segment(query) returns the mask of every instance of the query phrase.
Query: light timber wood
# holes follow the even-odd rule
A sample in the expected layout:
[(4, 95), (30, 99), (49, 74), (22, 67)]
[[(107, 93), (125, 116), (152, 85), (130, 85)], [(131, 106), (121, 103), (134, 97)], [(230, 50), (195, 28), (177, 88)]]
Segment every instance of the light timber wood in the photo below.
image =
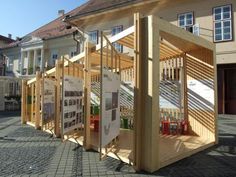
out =
[(141, 56), (141, 32), (142, 34), (141, 27), (141, 20), (142, 20), (139, 13), (135, 13), (137, 14), (134, 14), (134, 24), (135, 28), (134, 39), (134, 54), (135, 52), (134, 61), (134, 74), (135, 72), (134, 81), (134, 143), (133, 147), (134, 155), (134, 166), (136, 170), (140, 170), (142, 168), (141, 165), (141, 155), (142, 151), (141, 146), (142, 146), (141, 137), (141, 132), (140, 130), (142, 129), (141, 116), (142, 105), (141, 104), (141, 89), (140, 91), (141, 83)]
[(35, 90), (35, 127), (36, 129), (40, 129), (40, 119), (41, 121), (40, 117), (41, 119), (40, 114), (40, 105), (41, 101), (40, 96), (40, 72), (37, 71), (36, 73), (36, 77)]
[(85, 80), (84, 91), (85, 99), (84, 97), (85, 104), (84, 102), (85, 108), (85, 122), (84, 141), (84, 145), (85, 149), (90, 149), (91, 147), (90, 138), (91, 140), (90, 133), (90, 123), (91, 101), (90, 103), (91, 95), (91, 70), (90, 55), (91, 47), (90, 47), (88, 42), (86, 42), (85, 47), (85, 69), (84, 76)]
[(55, 98), (56, 104), (56, 112), (54, 129), (56, 137), (60, 137), (61, 136), (60, 129), (60, 123), (61, 113), (60, 109), (61, 95), (61, 77), (62, 65), (60, 61), (58, 59), (56, 62), (56, 100)]
[(27, 88), (27, 84), (26, 80), (22, 80), (22, 91), (21, 102), (22, 100), (21, 107), (21, 122), (22, 124), (26, 124), (27, 120), (26, 118), (27, 116), (27, 94), (26, 90)]

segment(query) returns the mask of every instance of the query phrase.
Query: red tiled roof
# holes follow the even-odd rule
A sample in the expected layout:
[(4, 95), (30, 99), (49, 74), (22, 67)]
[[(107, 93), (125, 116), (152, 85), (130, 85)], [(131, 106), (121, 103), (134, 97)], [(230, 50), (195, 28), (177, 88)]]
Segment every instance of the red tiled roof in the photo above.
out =
[[(76, 30), (72, 29), (66, 29), (66, 23), (62, 21), (63, 18), (68, 15), (72, 16), (78, 13), (78, 12), (85, 4), (81, 6), (76, 8), (73, 10), (67, 13), (63, 16), (59, 17), (45, 25), (26, 35), (27, 36), (31, 36), (38, 37), (42, 39), (48, 39), (63, 36), (69, 34), (70, 34)], [(22, 42), (20, 41), (15, 41), (4, 47), (2, 48), (8, 48), (15, 47)]]
[(6, 43), (10, 43), (16, 41), (12, 39), (4, 36), (0, 35), (0, 40), (5, 42)]
[(41, 27), (27, 35), (29, 36), (33, 36), (38, 37), (43, 39), (47, 39), (56, 37), (63, 36), (68, 34), (72, 34), (71, 33), (76, 30), (72, 29), (66, 29), (66, 23), (62, 21), (64, 17), (68, 15), (72, 16), (79, 12), (79, 11), (83, 6), (83, 5), (67, 13), (63, 16), (59, 17), (56, 19)]
[[(102, 11), (106, 9), (112, 9), (135, 3), (142, 2), (146, 2), (150, 0), (89, 0), (88, 2), (80, 6), (69, 12), (63, 16), (56, 19), (43, 26), (25, 36), (31, 36), (38, 37), (42, 39), (48, 39), (63, 36), (69, 34), (70, 34), (75, 31), (73, 28), (69, 29), (66, 29), (66, 23), (61, 20), (66, 16), (74, 17), (75, 16), (83, 16), (92, 13), (96, 13)], [(20, 42), (21, 41), (16, 41), (11, 43), (7, 46), (5, 48), (13, 47), (17, 46)]]

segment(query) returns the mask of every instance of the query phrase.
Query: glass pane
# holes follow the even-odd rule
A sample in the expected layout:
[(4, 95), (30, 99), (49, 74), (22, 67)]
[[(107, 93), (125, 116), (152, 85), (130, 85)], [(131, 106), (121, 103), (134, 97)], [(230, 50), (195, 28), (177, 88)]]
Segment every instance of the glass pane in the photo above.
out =
[(116, 29), (114, 27), (112, 30), (112, 36), (116, 34)]
[(230, 21), (227, 21), (223, 22), (224, 24), (223, 23), (224, 27), (230, 27)]
[(230, 18), (230, 13), (228, 12), (224, 12), (223, 15), (223, 19), (227, 19)]
[(221, 20), (221, 14), (216, 14), (215, 16), (215, 20)]
[(179, 15), (179, 20), (184, 20), (185, 18), (185, 16), (183, 15)]
[(224, 34), (224, 40), (230, 40), (231, 39), (231, 35), (228, 33), (226, 34)]
[(215, 41), (219, 41), (222, 40), (222, 35), (215, 35)]
[(222, 31), (220, 27), (219, 29), (216, 29), (215, 32), (216, 35), (219, 34), (221, 35)]
[(215, 30), (217, 28), (221, 28), (221, 22), (217, 22), (216, 24), (215, 22)]
[(185, 24), (184, 20), (180, 20), (182, 21), (179, 21), (179, 26), (185, 26)]
[(214, 11), (215, 14), (220, 14), (221, 12), (221, 8), (215, 8)]
[(223, 7), (223, 12), (230, 12), (230, 6), (225, 6), (227, 7)]
[(188, 19), (187, 21), (187, 25), (192, 25), (193, 24), (191, 19)]
[(224, 33), (231, 33), (231, 32), (230, 28), (226, 27), (228, 28), (224, 28), (223, 32), (224, 30)]
[(187, 14), (187, 19), (192, 19), (192, 14)]

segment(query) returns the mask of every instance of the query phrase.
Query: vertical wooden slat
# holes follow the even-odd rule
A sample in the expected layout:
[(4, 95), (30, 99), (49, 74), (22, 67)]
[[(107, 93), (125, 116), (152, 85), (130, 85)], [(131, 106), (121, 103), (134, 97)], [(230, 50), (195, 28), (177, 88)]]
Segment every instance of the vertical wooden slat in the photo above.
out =
[[(101, 31), (101, 39), (100, 46), (101, 44), (100, 59), (100, 110), (99, 114), (100, 118), (99, 129), (99, 145), (100, 161), (102, 158), (102, 115), (103, 117), (102, 113), (102, 109), (103, 103), (102, 105), (103, 99), (102, 95), (103, 91), (103, 31)], [(112, 55), (111, 59), (113, 57)], [(112, 66), (113, 68), (113, 63)], [(112, 54), (113, 56), (113, 53)]]
[(183, 86), (184, 90), (184, 118), (187, 119), (188, 119), (188, 95), (187, 80), (187, 59), (186, 54), (185, 54), (182, 59), (183, 61), (183, 69), (184, 77), (183, 81), (184, 87)]
[(60, 106), (61, 98), (61, 84), (60, 86), (61, 78), (61, 68), (62, 68), (61, 66), (62, 64), (60, 60), (57, 60), (56, 63), (56, 98), (55, 103), (56, 101), (55, 107), (56, 107), (55, 111), (56, 109), (56, 114), (54, 122), (55, 122), (54, 129), (56, 137), (60, 137), (61, 136), (60, 133), (60, 121), (61, 115), (60, 111), (61, 112), (60, 108), (61, 104)]
[(39, 71), (36, 72), (36, 76), (35, 91), (35, 127), (36, 129), (40, 129), (40, 101), (41, 103), (40, 94), (40, 75)]
[(22, 92), (21, 101), (22, 99), (21, 104), (21, 122), (22, 124), (26, 124), (27, 120), (26, 118), (27, 114), (27, 90), (26, 92), (27, 88), (27, 84), (26, 80), (22, 80), (22, 90), (21, 90)]
[(89, 57), (90, 51), (89, 45), (88, 41), (85, 45), (85, 66), (84, 77), (85, 81), (84, 86), (84, 97), (85, 115), (85, 123), (84, 140), (84, 148), (86, 149), (90, 149), (91, 147), (90, 138), (91, 140), (90, 133), (90, 117), (91, 101), (90, 103), (91, 95), (91, 66), (90, 55)]
[(32, 86), (30, 87), (31, 89), (31, 110), (30, 121), (35, 123), (34, 114), (34, 83), (30, 85)]

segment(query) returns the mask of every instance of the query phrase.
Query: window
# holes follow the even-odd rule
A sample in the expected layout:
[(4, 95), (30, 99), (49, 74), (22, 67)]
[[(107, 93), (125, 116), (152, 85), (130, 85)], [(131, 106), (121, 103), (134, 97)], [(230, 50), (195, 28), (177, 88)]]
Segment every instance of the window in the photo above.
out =
[(89, 32), (89, 41), (94, 44), (98, 44), (98, 30), (94, 31)]
[(50, 67), (51, 66), (55, 66), (56, 60), (58, 59), (58, 55), (57, 52), (58, 54), (57, 50), (53, 50), (51, 54), (51, 60), (52, 58), (51, 63)]
[[(112, 36), (113, 36), (123, 31), (123, 26), (121, 25), (122, 26), (117, 26), (112, 28)], [(117, 43), (113, 43), (114, 46), (117, 51), (121, 53), (123, 52), (123, 46)]]
[(185, 28), (193, 25), (194, 24), (193, 21), (193, 13), (191, 12), (189, 13), (179, 14), (178, 17), (178, 21), (179, 27)]
[(214, 8), (213, 10), (214, 28), (214, 42), (228, 41), (233, 39), (232, 34), (232, 20), (231, 5), (226, 5), (228, 6), (223, 6)]

